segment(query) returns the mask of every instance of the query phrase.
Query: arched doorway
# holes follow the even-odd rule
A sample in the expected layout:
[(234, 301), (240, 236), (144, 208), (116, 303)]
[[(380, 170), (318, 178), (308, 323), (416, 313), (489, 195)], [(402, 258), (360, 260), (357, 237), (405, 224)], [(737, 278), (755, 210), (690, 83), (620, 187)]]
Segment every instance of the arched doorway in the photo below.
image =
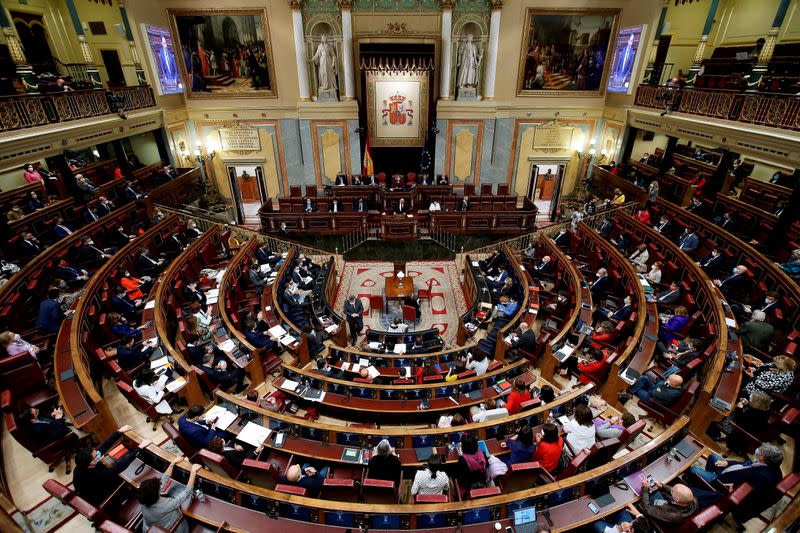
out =
[(46, 27), (42, 15), (10, 11), (12, 19), (25, 52), (27, 60), (36, 74), (48, 72), (59, 73), (54, 57), (50, 49)]

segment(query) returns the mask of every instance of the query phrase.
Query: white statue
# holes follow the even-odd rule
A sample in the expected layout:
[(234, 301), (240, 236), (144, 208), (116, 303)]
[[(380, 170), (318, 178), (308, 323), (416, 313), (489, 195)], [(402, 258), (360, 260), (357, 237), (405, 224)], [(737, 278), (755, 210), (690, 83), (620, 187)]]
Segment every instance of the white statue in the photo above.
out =
[(467, 34), (466, 41), (461, 46), (458, 53), (458, 62), (457, 64), (458, 70), (457, 87), (476, 87), (478, 84), (478, 70), (482, 57), (479, 49), (473, 42), (473, 34)]
[(327, 90), (336, 90), (337, 86), (336, 73), (337, 69), (336, 60), (336, 53), (334, 47), (327, 43), (327, 37), (323, 34), (312, 60), (317, 66), (318, 87), (320, 91)]

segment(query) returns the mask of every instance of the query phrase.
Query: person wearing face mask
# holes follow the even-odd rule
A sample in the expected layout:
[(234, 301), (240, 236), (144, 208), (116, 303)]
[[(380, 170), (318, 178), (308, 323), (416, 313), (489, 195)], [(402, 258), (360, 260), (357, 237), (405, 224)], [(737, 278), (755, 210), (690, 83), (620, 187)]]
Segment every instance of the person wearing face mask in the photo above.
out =
[(566, 249), (570, 243), (570, 236), (566, 228), (561, 228), (558, 235), (555, 237), (554, 241), (557, 246), (562, 249)]
[(121, 427), (96, 448), (86, 447), (79, 450), (75, 457), (75, 468), (73, 472), (73, 486), (76, 494), (93, 505), (100, 505), (105, 498), (122, 482), (118, 474), (124, 470), (139, 456), (139, 450), (148, 447), (152, 442), (144, 439), (137, 448), (130, 449), (119, 459), (106, 458), (105, 454), (122, 440), (125, 432), (133, 429), (128, 424)]
[(631, 296), (626, 296), (623, 301), (623, 305), (622, 305), (612, 313), (607, 309), (599, 307), (594, 311), (593, 318), (596, 321), (611, 321), (615, 323), (626, 320), (631, 316), (633, 309)]
[(36, 191), (31, 191), (29, 195), (28, 206), (30, 211), (32, 212), (45, 207), (45, 202), (40, 199)]
[(96, 208), (98, 213), (101, 217), (110, 213), (115, 207), (113, 203), (105, 197), (101, 195), (98, 199), (97, 207)]
[(778, 293), (775, 291), (771, 291), (762, 298), (757, 298), (750, 303), (745, 305), (734, 304), (730, 305), (741, 322), (749, 319), (754, 311), (762, 311), (768, 317), (775, 314), (781, 307)]
[(27, 183), (36, 183), (38, 182), (43, 184), (44, 182), (42, 175), (36, 170), (32, 164), (25, 165), (23, 176)]
[(107, 252), (96, 247), (94, 241), (89, 237), (84, 237), (81, 242), (81, 244), (78, 249), (78, 254), (84, 262), (94, 266), (99, 266), (99, 264), (104, 262), (111, 257), (111, 253), (116, 252)]
[(197, 223), (191, 220), (187, 224), (186, 230), (185, 230), (184, 235), (185, 241), (192, 242), (198, 238), (202, 233), (197, 227)]
[(678, 242), (678, 248), (688, 254), (693, 253), (699, 246), (700, 242), (698, 237), (692, 228), (687, 227), (684, 231)]
[(733, 268), (732, 267), (731, 275), (723, 279), (714, 279), (713, 282), (727, 298), (732, 299), (731, 296), (739, 291), (747, 280), (748, 268), (743, 265), (739, 265)]
[(600, 268), (596, 273), (596, 278), (590, 288), (592, 296), (592, 301), (599, 303), (605, 300), (605, 297), (609, 288), (610, 284), (608, 277), (608, 271), (604, 268)]
[(710, 275), (717, 275), (723, 267), (724, 260), (721, 253), (718, 249), (714, 248), (711, 252), (704, 257), (699, 261), (695, 263), (702, 268), (704, 272)]

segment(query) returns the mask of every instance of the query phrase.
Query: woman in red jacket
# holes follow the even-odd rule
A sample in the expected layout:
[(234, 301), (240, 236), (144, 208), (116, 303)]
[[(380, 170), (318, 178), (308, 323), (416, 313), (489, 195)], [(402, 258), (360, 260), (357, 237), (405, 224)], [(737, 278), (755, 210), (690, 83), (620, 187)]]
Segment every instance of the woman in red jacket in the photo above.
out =
[(586, 384), (590, 383), (591, 379), (587, 375), (591, 375), (599, 379), (602, 378), (601, 373), (607, 369), (608, 349), (604, 349), (602, 350), (589, 350), (588, 352), (589, 358), (581, 360), (577, 365), (578, 374), (578, 378), (581, 383)]
[(542, 432), (535, 435), (536, 445), (536, 450), (532, 456), (531, 461), (537, 462), (546, 470), (550, 473), (554, 472), (558, 468), (564, 444), (563, 439), (559, 436), (557, 427), (553, 423), (548, 423), (543, 426)]
[(651, 225), (651, 219), (649, 210), (645, 209), (640, 209), (637, 213), (636, 218), (641, 222), (648, 225)]
[(530, 391), (528, 389), (524, 381), (517, 379), (514, 383), (514, 389), (508, 396), (506, 403), (506, 408), (511, 416), (518, 413), (521, 411), (521, 404), (526, 401), (531, 399)]
[(607, 343), (611, 342), (613, 338), (614, 326), (610, 321), (604, 321), (598, 325), (591, 335), (591, 347), (602, 350), (603, 346), (600, 342)]

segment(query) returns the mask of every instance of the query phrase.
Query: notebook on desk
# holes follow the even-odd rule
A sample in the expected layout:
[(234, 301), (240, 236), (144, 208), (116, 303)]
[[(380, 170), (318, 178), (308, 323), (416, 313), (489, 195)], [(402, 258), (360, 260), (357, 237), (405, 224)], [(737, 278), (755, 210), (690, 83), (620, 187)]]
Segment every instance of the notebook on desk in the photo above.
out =
[(474, 390), (467, 393), (468, 398), (471, 400), (477, 400), (483, 397), (483, 392), (480, 390)]

